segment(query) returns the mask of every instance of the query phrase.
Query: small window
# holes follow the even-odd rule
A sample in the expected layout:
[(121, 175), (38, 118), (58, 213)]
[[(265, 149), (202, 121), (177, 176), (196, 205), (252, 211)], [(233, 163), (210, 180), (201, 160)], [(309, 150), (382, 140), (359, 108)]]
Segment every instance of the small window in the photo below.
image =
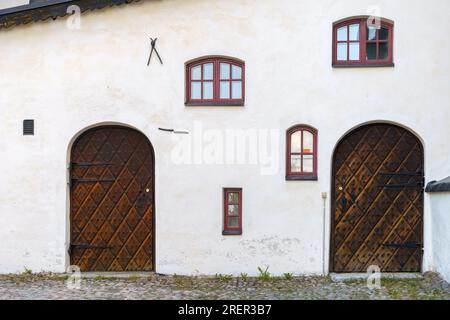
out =
[(242, 188), (224, 188), (223, 196), (224, 196), (224, 216), (223, 223), (224, 221), (223, 235), (242, 235)]
[(309, 126), (301, 125), (290, 128), (287, 132), (287, 140), (286, 138), (287, 148), (286, 175), (286, 180), (317, 180), (317, 130)]
[(244, 105), (245, 67), (243, 62), (235, 59), (219, 57), (205, 58), (191, 62), (186, 65), (186, 105), (195, 106), (202, 106), (206, 105), (217, 106), (240, 106)]
[(333, 28), (333, 66), (337, 67), (342, 66), (393, 66), (393, 24), (381, 18), (379, 25), (370, 23), (370, 18), (366, 17), (362, 18), (352, 19), (342, 21), (335, 24)]

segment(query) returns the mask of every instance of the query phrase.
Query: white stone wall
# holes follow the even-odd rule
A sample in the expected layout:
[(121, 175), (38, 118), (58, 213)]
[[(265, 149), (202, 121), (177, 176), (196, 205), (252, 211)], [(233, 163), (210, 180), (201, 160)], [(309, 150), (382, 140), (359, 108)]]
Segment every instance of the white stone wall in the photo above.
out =
[(432, 221), (433, 255), (433, 270), (441, 274), (446, 281), (450, 283), (450, 251), (449, 247), (450, 241), (450, 192), (444, 192), (442, 193), (432, 193), (430, 197)]
[[(426, 181), (436, 180), (450, 172), (449, 122), (450, 42), (441, 40), (448, 38), (450, 1), (434, 0), (432, 4), (417, 0), (304, 0), (233, 0), (221, 1), (199, 0), (149, 1), (87, 13), (82, 16), (80, 30), (66, 28), (67, 19), (51, 20), (0, 31), (0, 165), (1, 169), (0, 202), (1, 225), (0, 272), (21, 272), (25, 266), (35, 271), (63, 271), (68, 263), (68, 155), (73, 139), (88, 127), (103, 123), (121, 123), (137, 128), (147, 135), (154, 146), (156, 163), (156, 271), (163, 273), (191, 274), (242, 273), (256, 274), (258, 266), (269, 266), (271, 273), (320, 274), (328, 270), (330, 199), (326, 199), (324, 223), (322, 192), (330, 193), (331, 159), (336, 142), (348, 131), (364, 123), (375, 121), (387, 121), (405, 126), (418, 135), (425, 145)], [(202, 164), (178, 165), (173, 163), (172, 150), (178, 144), (171, 134), (159, 131), (158, 127), (185, 129), (194, 134), (196, 125), (222, 132), (228, 128), (278, 130), (278, 146), (272, 157), (277, 169), (273, 175), (262, 175), (259, 165)], [(332, 69), (331, 64), (332, 22), (343, 18), (367, 13), (373, 4), (378, 4), (382, 16), (395, 21), (394, 68)], [(236, 57), (246, 61), (246, 107), (184, 107), (184, 63), (193, 58), (214, 54)], [(285, 129), (301, 122), (319, 129), (318, 182), (285, 181)], [(222, 187), (243, 187), (243, 236), (222, 236)], [(424, 270), (432, 270), (431, 216), (427, 196), (425, 215), (425, 253)], [(157, 47), (164, 60), (163, 67), (154, 60), (150, 67), (146, 67), (150, 37), (158, 37)], [(22, 120), (32, 118), (36, 124), (36, 136), (22, 136)]]

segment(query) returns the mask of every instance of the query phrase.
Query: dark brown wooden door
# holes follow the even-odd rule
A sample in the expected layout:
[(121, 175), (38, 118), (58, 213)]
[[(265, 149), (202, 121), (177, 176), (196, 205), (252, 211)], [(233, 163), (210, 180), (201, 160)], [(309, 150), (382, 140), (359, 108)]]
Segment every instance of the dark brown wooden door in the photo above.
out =
[(144, 135), (132, 129), (114, 126), (91, 129), (83, 134), (73, 145), (71, 157), (71, 241), (70, 251), (71, 264), (79, 266), (82, 271), (153, 271), (154, 223), (154, 160), (152, 145)]
[(424, 157), (421, 142), (410, 132), (397, 126), (386, 124), (372, 124), (357, 129), (346, 136), (338, 145), (335, 151), (333, 162), (331, 258), (331, 272), (366, 272), (369, 266), (377, 265), (385, 272), (417, 272), (421, 271), (423, 239), (423, 185)]

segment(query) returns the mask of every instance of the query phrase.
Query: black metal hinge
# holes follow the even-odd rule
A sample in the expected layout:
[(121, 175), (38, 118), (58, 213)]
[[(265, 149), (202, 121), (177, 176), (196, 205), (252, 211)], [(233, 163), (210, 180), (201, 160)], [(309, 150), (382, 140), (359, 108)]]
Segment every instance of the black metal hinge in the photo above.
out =
[(425, 175), (421, 172), (409, 172), (405, 171), (403, 172), (383, 172), (379, 173), (380, 175), (391, 176), (421, 176)]
[(82, 249), (110, 249), (111, 247), (103, 245), (98, 245), (80, 244), (70, 244), (68, 252), (69, 252), (70, 255), (73, 251), (73, 250)]
[(79, 162), (71, 162), (71, 166), (110, 166), (115, 165), (112, 163), (95, 163)]
[(117, 180), (113, 179), (81, 179), (73, 178), (71, 179), (72, 183), (75, 182), (114, 182)]
[(376, 187), (390, 189), (400, 189), (404, 188), (413, 189), (424, 189), (425, 183), (425, 178), (423, 172), (412, 172), (404, 171), (402, 172), (382, 172), (378, 174), (382, 176), (387, 176), (392, 178), (395, 177), (419, 177), (419, 179), (413, 182), (403, 183), (381, 184)]
[(415, 183), (397, 184), (390, 184), (378, 185), (379, 188), (394, 189), (400, 189), (404, 188), (413, 189), (423, 189), (424, 187), (424, 183), (420, 182), (413, 182)]
[(411, 242), (407, 243), (385, 243), (381, 245), (387, 247), (402, 248), (423, 248), (423, 244), (419, 243), (414, 243)]

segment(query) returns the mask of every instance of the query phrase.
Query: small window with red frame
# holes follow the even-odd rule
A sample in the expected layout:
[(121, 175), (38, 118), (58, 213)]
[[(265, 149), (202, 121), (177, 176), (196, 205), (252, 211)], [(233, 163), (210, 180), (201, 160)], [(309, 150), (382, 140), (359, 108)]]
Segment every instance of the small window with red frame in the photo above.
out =
[(244, 106), (245, 81), (245, 67), (244, 62), (236, 59), (220, 57), (203, 58), (186, 64), (186, 105), (191, 106)]
[(300, 125), (290, 128), (287, 132), (287, 150), (286, 173), (286, 180), (317, 180), (317, 130), (309, 126)]
[(242, 235), (242, 188), (224, 188), (223, 192), (224, 200), (224, 218), (223, 220), (224, 224), (223, 231), (223, 235)]
[(366, 17), (365, 18), (351, 19), (346, 20), (336, 23), (333, 28), (333, 66), (337, 67), (342, 66), (393, 66), (393, 24), (383, 19), (373, 21)]

